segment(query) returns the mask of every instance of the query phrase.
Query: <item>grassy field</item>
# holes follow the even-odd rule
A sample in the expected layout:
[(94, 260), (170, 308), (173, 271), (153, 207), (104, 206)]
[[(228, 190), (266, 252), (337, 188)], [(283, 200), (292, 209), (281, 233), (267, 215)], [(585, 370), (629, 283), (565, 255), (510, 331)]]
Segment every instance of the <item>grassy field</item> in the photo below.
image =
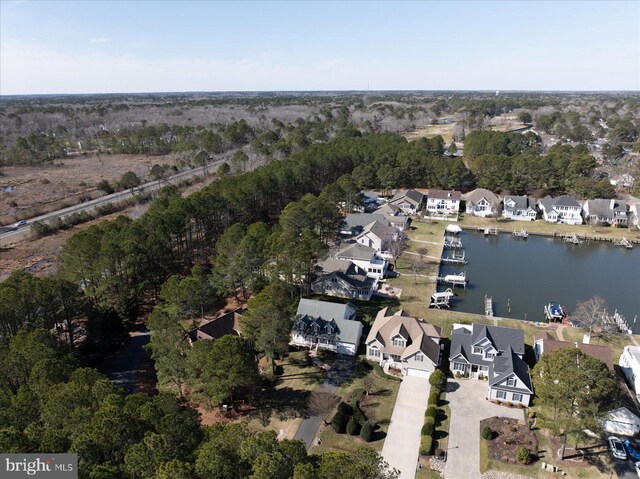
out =
[(291, 352), (285, 359), (276, 362), (277, 367), (276, 371), (277, 379), (275, 387), (265, 392), (261, 402), (261, 407), (249, 415), (248, 426), (256, 430), (274, 430), (282, 433), (281, 437), (293, 438), (302, 420), (301, 415), (307, 406), (310, 393), (319, 388), (326, 378), (326, 372), (314, 366), (310, 361), (306, 351)]
[(443, 138), (446, 144), (449, 145), (453, 138), (453, 134), (456, 124), (446, 124), (444, 125), (430, 125), (408, 132), (401, 134), (409, 141), (414, 141), (423, 138), (433, 137), (439, 135)]
[(360, 407), (367, 419), (379, 424), (375, 432), (374, 439), (371, 443), (365, 443), (357, 436), (351, 436), (347, 434), (337, 434), (331, 426), (321, 426), (322, 430), (320, 434), (321, 444), (311, 448), (309, 452), (313, 454), (320, 454), (330, 450), (345, 451), (354, 451), (359, 447), (366, 444), (379, 452), (382, 448), (400, 385), (400, 382), (392, 381), (381, 378), (374, 374), (373, 370), (363, 367), (351, 382), (343, 384), (335, 393), (342, 398), (349, 398), (352, 391), (362, 386), (364, 376), (370, 378), (373, 385), (370, 395), (364, 397)]

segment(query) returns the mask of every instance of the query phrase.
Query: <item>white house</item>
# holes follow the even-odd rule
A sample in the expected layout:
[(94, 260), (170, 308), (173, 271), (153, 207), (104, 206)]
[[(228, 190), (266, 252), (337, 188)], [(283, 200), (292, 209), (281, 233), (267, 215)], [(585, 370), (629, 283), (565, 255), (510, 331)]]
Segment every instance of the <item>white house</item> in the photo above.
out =
[(417, 191), (410, 189), (408, 190), (403, 190), (399, 191), (389, 200), (389, 204), (397, 205), (406, 214), (416, 214), (422, 207), (424, 199), (424, 195)]
[(633, 437), (640, 433), (640, 418), (625, 407), (620, 407), (605, 414), (601, 419), (601, 423), (602, 427), (605, 432), (619, 436), (624, 436)]
[(630, 384), (636, 393), (636, 397), (640, 400), (640, 346), (625, 346), (619, 360), (619, 364), (622, 371)]
[(492, 192), (486, 189), (478, 188), (467, 194), (466, 199), (466, 213), (482, 217), (494, 217), (498, 215), (500, 211), (500, 199)]
[(451, 337), (451, 347), (449, 359), (451, 371), (455, 374), (460, 374), (475, 379), (487, 378), (488, 382), (487, 398), (491, 400), (518, 404), (529, 405), (533, 390), (528, 368), (523, 358), (525, 350), (524, 345), (524, 332), (519, 329), (508, 328), (475, 324), (470, 325), (460, 324), (454, 324)]
[(427, 194), (426, 211), (425, 216), (457, 216), (460, 208), (461, 193), (458, 191), (451, 191), (434, 189), (430, 189)]
[(635, 183), (636, 179), (631, 175), (626, 173), (621, 175), (615, 176), (610, 179), (610, 183), (612, 186), (624, 188), (628, 189), (632, 189)]
[(298, 308), (291, 335), (291, 344), (310, 348), (331, 350), (341, 354), (354, 356), (357, 352), (360, 342), (363, 328), (361, 323), (355, 319), (356, 309), (352, 303), (343, 304), (305, 299), (301, 299)]
[(582, 224), (582, 207), (574, 197), (565, 195), (555, 198), (548, 196), (538, 201), (537, 205), (542, 212), (544, 221), (555, 223), (561, 223), (573, 225)]
[(336, 253), (336, 258), (342, 260), (349, 260), (367, 272), (367, 276), (380, 280), (384, 278), (388, 267), (388, 261), (382, 258), (374, 248), (357, 243), (351, 243), (340, 251)]
[(630, 227), (635, 227), (636, 229), (640, 229), (640, 204), (632, 204), (631, 206), (630, 204), (629, 215), (629, 223)]
[(629, 223), (629, 207), (625, 201), (614, 199), (595, 199), (593, 200), (586, 200), (583, 205), (582, 213), (585, 223), (597, 225), (598, 224), (621, 226), (627, 226)]
[(503, 202), (503, 217), (507, 219), (522, 221), (535, 221), (537, 213), (535, 206), (535, 199), (525, 196), (505, 195)]
[(414, 376), (428, 378), (431, 372), (440, 364), (441, 356), (441, 332), (440, 328), (410, 316), (402, 310), (390, 315), (389, 307), (386, 307), (379, 311), (365, 341), (366, 349), (366, 359), (380, 363), (385, 371), (392, 369), (399, 370), (403, 376)]

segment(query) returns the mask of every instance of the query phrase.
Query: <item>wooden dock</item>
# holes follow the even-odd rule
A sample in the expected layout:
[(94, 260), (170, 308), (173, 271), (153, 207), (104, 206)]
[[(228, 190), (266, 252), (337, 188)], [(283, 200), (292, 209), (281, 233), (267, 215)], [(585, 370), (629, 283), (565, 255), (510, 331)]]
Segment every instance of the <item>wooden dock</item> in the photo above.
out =
[(614, 244), (617, 246), (619, 246), (623, 247), (627, 249), (631, 249), (633, 248), (633, 244), (625, 237), (622, 238), (617, 240), (616, 240)]
[(494, 228), (488, 227), (484, 229), (484, 235), (487, 236), (498, 236), (499, 234), (499, 230), (496, 228)]
[(445, 249), (460, 249), (463, 247), (462, 242), (461, 240), (457, 238), (453, 238), (445, 237), (444, 244), (445, 245), (443, 245)]
[(512, 235), (513, 237), (523, 239), (527, 239), (529, 235), (527, 231), (523, 229), (519, 230), (513, 230)]
[(458, 265), (462, 265), (467, 264), (467, 260), (465, 258), (465, 253), (459, 254), (454, 253), (456, 252), (452, 252), (449, 256), (441, 258), (441, 262), (444, 264)]
[(485, 306), (485, 315), (490, 317), (494, 317), (493, 304), (492, 297), (485, 295), (485, 300), (484, 298)]
[(455, 275), (437, 276), (437, 282), (450, 284), (455, 287), (456, 285), (461, 286), (466, 289), (466, 284), (468, 283), (468, 279), (466, 277), (466, 273), (462, 271), (462, 273)]

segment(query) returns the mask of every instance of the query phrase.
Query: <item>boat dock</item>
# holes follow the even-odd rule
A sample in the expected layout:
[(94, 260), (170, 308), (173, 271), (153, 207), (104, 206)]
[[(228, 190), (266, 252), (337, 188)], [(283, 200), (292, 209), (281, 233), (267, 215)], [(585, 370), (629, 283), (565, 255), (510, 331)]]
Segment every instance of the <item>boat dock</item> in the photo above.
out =
[(489, 227), (484, 229), (484, 235), (487, 236), (491, 235), (494, 236), (498, 236), (499, 232), (500, 231), (496, 228), (493, 228)]
[(512, 235), (513, 237), (523, 239), (527, 239), (529, 235), (527, 231), (523, 229), (519, 230), (513, 230)]
[(623, 247), (627, 249), (631, 249), (633, 248), (633, 244), (625, 237), (622, 238), (615, 241), (615, 245)]
[(445, 249), (459, 249), (463, 247), (462, 242), (459, 238), (455, 238), (445, 237), (444, 244), (445, 245), (443, 245)]
[(611, 324), (615, 325), (621, 332), (628, 334), (633, 334), (632, 330), (623, 315), (622, 315), (615, 310), (613, 316), (609, 316), (609, 315), (605, 313), (605, 322)]
[(430, 308), (435, 308), (440, 309), (445, 307), (450, 309), (450, 301), (455, 295), (450, 287), (446, 290), (441, 292), (435, 292), (431, 297), (429, 305)]
[(485, 295), (484, 304), (485, 302), (485, 315), (488, 316), (492, 317), (494, 316), (493, 305), (492, 297)]
[(440, 261), (444, 264), (462, 265), (467, 264), (467, 260), (465, 258), (465, 253), (464, 251), (460, 254), (455, 253), (457, 252), (452, 252), (451, 254), (446, 257), (442, 257)]
[(561, 236), (563, 242), (567, 243), (576, 244), (580, 244), (580, 240), (577, 234), (566, 234)]
[(462, 288), (466, 288), (466, 284), (468, 283), (468, 279), (466, 278), (466, 274), (467, 273), (463, 272), (459, 274), (450, 274), (445, 276), (441, 276), (437, 277), (437, 282), (450, 284), (453, 286), (459, 285), (464, 287)]

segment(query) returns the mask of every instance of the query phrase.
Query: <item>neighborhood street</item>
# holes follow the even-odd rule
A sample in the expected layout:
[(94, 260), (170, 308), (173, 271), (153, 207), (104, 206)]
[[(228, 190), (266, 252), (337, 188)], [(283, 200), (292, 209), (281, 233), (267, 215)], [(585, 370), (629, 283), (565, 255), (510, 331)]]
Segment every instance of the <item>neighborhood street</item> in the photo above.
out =
[(451, 413), (448, 446), (448, 455), (444, 473), (445, 479), (480, 479), (480, 420), (495, 416), (524, 419), (524, 411), (520, 409), (514, 409), (492, 403), (486, 399), (487, 389), (487, 382), (478, 380), (449, 380), (447, 384), (447, 391), (446, 398), (449, 402)]
[(421, 429), (424, 422), (424, 415), (427, 405), (430, 388), (428, 379), (409, 376), (405, 376), (400, 387), (382, 451), (382, 456), (392, 469), (394, 468), (400, 471), (400, 479), (414, 479), (418, 461), (421, 436)]

